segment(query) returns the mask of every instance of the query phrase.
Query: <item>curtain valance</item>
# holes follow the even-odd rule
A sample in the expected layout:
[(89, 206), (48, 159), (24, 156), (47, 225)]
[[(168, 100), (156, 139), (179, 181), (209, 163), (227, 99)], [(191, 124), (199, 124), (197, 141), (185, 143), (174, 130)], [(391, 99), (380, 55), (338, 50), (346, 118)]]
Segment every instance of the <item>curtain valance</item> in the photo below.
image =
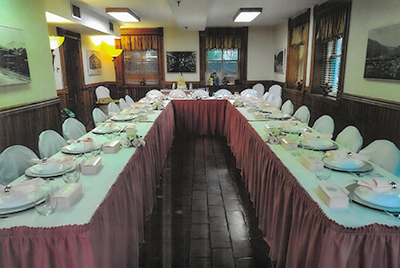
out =
[(121, 40), (122, 48), (125, 50), (158, 50), (159, 48), (159, 40), (160, 36), (156, 35), (123, 35), (121, 36)]
[(240, 49), (243, 45), (243, 39), (245, 35), (246, 31), (242, 28), (210, 28), (205, 31), (206, 35), (205, 44), (206, 49), (218, 49), (227, 48), (232, 49), (236, 48)]
[(347, 18), (350, 14), (349, 13), (350, 7), (347, 3), (342, 5), (334, 8), (327, 8), (319, 11), (317, 7), (315, 12), (316, 34), (316, 40), (321, 41), (329, 40), (343, 35), (345, 28)]

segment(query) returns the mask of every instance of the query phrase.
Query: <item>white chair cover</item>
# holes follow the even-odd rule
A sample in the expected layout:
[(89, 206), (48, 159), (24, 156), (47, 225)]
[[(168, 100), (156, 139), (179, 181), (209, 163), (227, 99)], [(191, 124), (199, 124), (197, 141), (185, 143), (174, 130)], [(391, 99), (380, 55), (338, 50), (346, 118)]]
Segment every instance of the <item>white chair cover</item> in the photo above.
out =
[(169, 93), (169, 97), (172, 98), (185, 98), (186, 96), (186, 94), (183, 90), (179, 89), (175, 89), (173, 90)]
[(296, 111), (293, 116), (294, 117), (304, 123), (309, 124), (310, 116), (310, 112), (307, 106), (303, 105), (304, 106), (299, 107)]
[(110, 93), (109, 89), (103, 86), (98, 86), (100, 87), (97, 87), (95, 91), (97, 99), (98, 100), (102, 98), (108, 98), (110, 97)]
[(126, 102), (124, 98), (120, 98), (119, 101), (119, 107), (121, 111), (130, 106), (126, 103)]
[(63, 135), (66, 141), (67, 140), (71, 139), (76, 140), (78, 139), (87, 133), (85, 126), (79, 121), (77, 119), (73, 118), (69, 118), (65, 120), (62, 126), (63, 134)]
[(130, 106), (133, 102), (134, 104), (134, 100), (128, 95), (126, 95), (125, 98), (126, 103)]
[(270, 104), (271, 107), (274, 107), (278, 109), (281, 109), (282, 101), (281, 97), (277, 97), (275, 98), (274, 98)]
[(287, 114), (288, 114), (292, 115), (294, 111), (294, 107), (292, 102), (290, 101), (292, 100), (288, 100), (283, 104), (281, 109), (282, 113)]
[(273, 95), (269, 94), (265, 101), (267, 104), (271, 104), (275, 98)]
[(323, 115), (315, 121), (313, 126), (311, 127), (315, 130), (322, 134), (333, 134), (334, 128), (334, 120), (328, 115)]
[(209, 94), (206, 90), (202, 89), (198, 89), (194, 91), (192, 95), (192, 97), (208, 98), (209, 98)]
[(108, 112), (110, 115), (110, 112), (114, 113), (118, 113), (117, 114), (121, 112), (121, 110), (114, 102), (110, 102), (108, 105)]
[(243, 90), (240, 94), (242, 95), (240, 96), (247, 96), (245, 95), (254, 96), (258, 97), (258, 95), (257, 91), (256, 91), (253, 89), (247, 89)]
[(60, 134), (53, 130), (47, 130), (42, 132), (39, 136), (38, 143), (38, 147), (41, 160), (42, 159), (46, 157), (50, 157), (60, 151), (62, 147), (68, 145), (68, 144), (65, 140)]
[(256, 84), (251, 88), (256, 91), (258, 95), (258, 98), (262, 98), (263, 94), (264, 94), (265, 88), (263, 84), (259, 83)]
[(393, 142), (386, 140), (375, 140), (359, 152), (359, 153), (368, 157), (370, 161), (399, 177), (400, 177), (400, 151)]
[(218, 97), (229, 96), (233, 95), (229, 90), (225, 89), (219, 89), (219, 90), (215, 92), (215, 97)]
[(356, 127), (352, 126), (348, 126), (340, 132), (337, 136), (336, 138), (336, 142), (342, 145), (348, 149), (353, 152), (358, 153), (361, 148), (363, 143), (363, 139), (359, 131)]
[(94, 108), (92, 112), (93, 120), (94, 120), (94, 124), (97, 125), (99, 123), (101, 123), (107, 120), (108, 119), (106, 114), (99, 108)]
[(269, 90), (269, 94), (274, 96), (275, 97), (281, 97), (282, 91), (282, 87), (278, 85), (274, 85), (270, 87)]
[(266, 101), (269, 96), (269, 92), (265, 92), (263, 96), (262, 97), (262, 101), (265, 102), (266, 102)]
[(146, 93), (146, 97), (149, 98), (161, 98), (163, 97), (163, 93), (160, 91), (156, 89), (154, 89), (150, 90), (150, 91)]
[(7, 185), (16, 179), (20, 176), (23, 175), (26, 169), (33, 165), (30, 161), (32, 159), (37, 159), (38, 157), (32, 150), (27, 147), (20, 145), (16, 145), (6, 148), (0, 155), (0, 184)]

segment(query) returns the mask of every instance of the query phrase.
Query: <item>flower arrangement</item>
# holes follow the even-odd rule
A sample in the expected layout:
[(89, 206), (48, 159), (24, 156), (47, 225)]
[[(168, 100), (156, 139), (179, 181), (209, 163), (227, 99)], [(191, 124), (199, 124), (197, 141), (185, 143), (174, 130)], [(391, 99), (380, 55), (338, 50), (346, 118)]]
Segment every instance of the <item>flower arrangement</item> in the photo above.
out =
[(130, 133), (125, 136), (125, 137), (121, 139), (121, 145), (126, 148), (131, 147), (136, 147), (145, 146), (146, 144), (146, 143), (142, 137), (142, 136), (137, 135), (137, 133)]
[(153, 109), (156, 110), (163, 110), (164, 109), (164, 105), (160, 102), (157, 102), (153, 104)]
[(238, 99), (236, 99), (233, 104), (235, 108), (236, 107), (244, 107), (244, 104)]

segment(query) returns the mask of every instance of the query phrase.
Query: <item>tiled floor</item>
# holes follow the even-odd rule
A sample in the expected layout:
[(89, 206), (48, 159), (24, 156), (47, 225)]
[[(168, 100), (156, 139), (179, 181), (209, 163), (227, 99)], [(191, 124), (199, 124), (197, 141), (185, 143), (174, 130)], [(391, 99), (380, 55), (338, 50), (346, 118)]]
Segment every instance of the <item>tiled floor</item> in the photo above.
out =
[(257, 220), (254, 216), (254, 211), (246, 189), (234, 164), (234, 159), (224, 138), (212, 137), (176, 137), (171, 151), (167, 159), (162, 175), (161, 187), (157, 190), (158, 203), (155, 207), (152, 215), (146, 223), (145, 230), (145, 243), (140, 246), (140, 267), (270, 267), (271, 263), (268, 257), (269, 247), (262, 239), (261, 232), (257, 227)]

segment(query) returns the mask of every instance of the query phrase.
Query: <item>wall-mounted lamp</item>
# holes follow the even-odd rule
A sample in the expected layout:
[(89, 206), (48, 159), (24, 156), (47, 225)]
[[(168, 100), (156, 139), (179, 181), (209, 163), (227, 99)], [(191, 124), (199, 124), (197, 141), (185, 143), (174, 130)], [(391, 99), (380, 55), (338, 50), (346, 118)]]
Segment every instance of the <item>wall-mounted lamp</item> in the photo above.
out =
[(134, 13), (134, 12), (127, 8), (106, 8), (106, 13), (118, 20), (122, 22), (140, 22), (140, 17)]
[(261, 14), (262, 10), (262, 8), (240, 8), (236, 14), (234, 15), (233, 20), (235, 22), (250, 22), (256, 18), (257, 16)]
[(116, 49), (114, 45), (109, 45), (104, 42), (101, 44), (104, 48), (107, 54), (113, 57), (114, 69), (116, 66), (116, 58), (122, 53), (123, 49)]
[(53, 70), (54, 68), (54, 60), (55, 56), (54, 51), (56, 49), (62, 45), (65, 39), (65, 37), (61, 36), (49, 36), (50, 48), (51, 48), (52, 58)]

